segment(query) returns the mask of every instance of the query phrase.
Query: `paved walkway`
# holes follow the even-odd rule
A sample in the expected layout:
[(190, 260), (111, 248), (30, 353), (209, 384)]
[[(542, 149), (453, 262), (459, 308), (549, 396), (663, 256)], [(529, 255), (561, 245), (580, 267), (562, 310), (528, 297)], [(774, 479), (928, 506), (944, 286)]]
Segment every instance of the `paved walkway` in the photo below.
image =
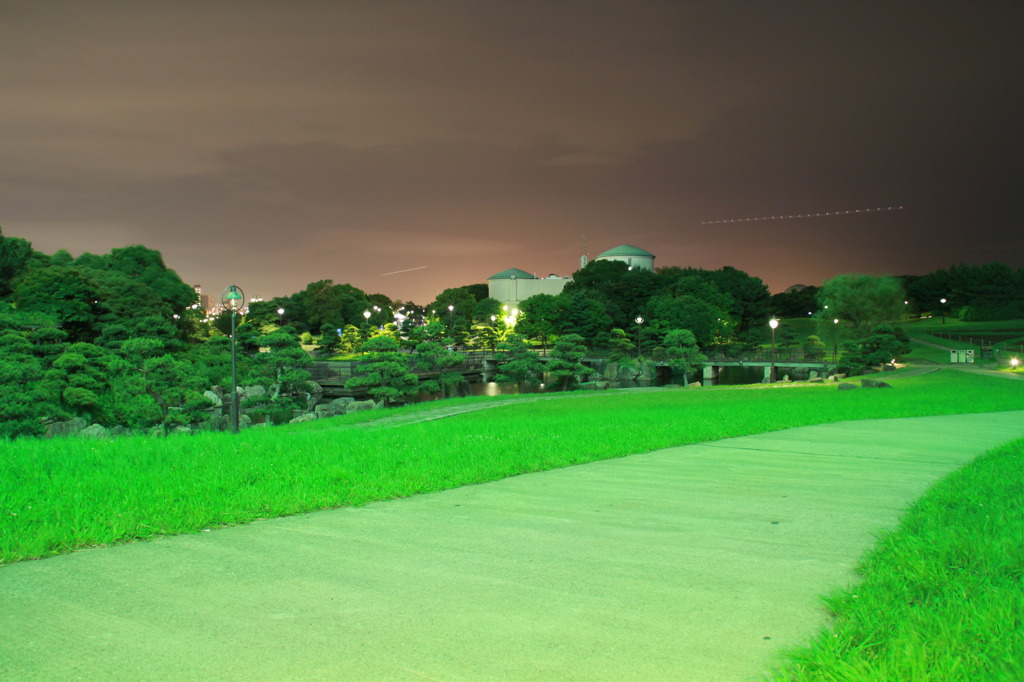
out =
[(659, 451), (396, 501), (267, 521), (217, 531), (91, 551), (0, 568), (0, 680), (734, 680), (756, 678), (775, 662), (780, 648), (803, 643), (826, 622), (818, 595), (848, 583), (855, 560), (872, 544), (875, 530), (896, 525), (899, 512), (939, 478), (989, 448), (1024, 434), (1024, 411), (961, 416), (837, 423)]

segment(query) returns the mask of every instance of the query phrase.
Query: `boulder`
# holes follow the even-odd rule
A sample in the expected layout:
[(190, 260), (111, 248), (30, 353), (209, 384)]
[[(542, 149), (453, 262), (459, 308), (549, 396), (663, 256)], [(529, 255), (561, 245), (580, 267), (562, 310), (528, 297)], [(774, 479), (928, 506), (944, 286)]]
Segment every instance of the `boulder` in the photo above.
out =
[(343, 412), (345, 407), (356, 400), (352, 397), (347, 396), (345, 397), (341, 397), (331, 400), (329, 404), (341, 406)]
[(892, 388), (887, 382), (871, 379), (861, 379), (861, 386), (871, 388)]
[(223, 401), (220, 395), (215, 392), (211, 390), (208, 390), (203, 393), (203, 396), (211, 402), (213, 406), (218, 407), (223, 405)]
[(838, 390), (851, 390), (859, 388), (856, 384), (846, 382), (842, 382), (838, 384)]
[(44, 437), (49, 438), (74, 436), (86, 428), (88, 424), (83, 418), (77, 417), (67, 421), (55, 422), (47, 425)]
[[(295, 424), (309, 422), (317, 420), (318, 415), (314, 413), (304, 413), (292, 419), (287, 423), (291, 424)], [(323, 407), (322, 405), (317, 407)]]
[(267, 391), (265, 387), (258, 385), (250, 385), (252, 386), (239, 387), (240, 394), (247, 398), (251, 398), (265, 395)]
[(346, 406), (346, 413), (350, 413), (375, 409), (379, 406), (372, 400), (367, 400), (363, 401), (354, 401)]
[(338, 405), (331, 403), (324, 404), (315, 406), (313, 413), (316, 418), (327, 418), (340, 415), (345, 414), (346, 410), (345, 405)]
[(808, 379), (808, 383), (823, 383), (823, 379), (820, 377), (812, 377)]
[(101, 439), (110, 438), (107, 428), (99, 424), (92, 424), (77, 433), (77, 437), (82, 438)]
[(176, 435), (193, 435), (193, 429), (187, 426), (183, 425), (178, 425), (173, 428), (171, 432)]
[(697, 388), (702, 387), (702, 382), (698, 381), (690, 383), (689, 383), (687, 387), (690, 388)]

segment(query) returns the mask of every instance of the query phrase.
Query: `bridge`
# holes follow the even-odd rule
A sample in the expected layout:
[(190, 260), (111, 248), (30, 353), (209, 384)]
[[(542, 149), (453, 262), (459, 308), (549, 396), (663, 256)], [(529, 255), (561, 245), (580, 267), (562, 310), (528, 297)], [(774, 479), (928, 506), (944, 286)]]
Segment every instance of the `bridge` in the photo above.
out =
[(824, 373), (835, 367), (836, 359), (834, 354), (830, 363), (827, 353), (821, 351), (806, 353), (801, 350), (775, 350), (774, 357), (770, 350), (759, 349), (754, 351), (747, 351), (731, 354), (708, 352), (703, 374), (704, 378), (714, 380), (722, 367), (763, 367), (766, 381), (770, 379), (772, 365), (776, 368), (776, 375), (783, 369), (799, 369)]

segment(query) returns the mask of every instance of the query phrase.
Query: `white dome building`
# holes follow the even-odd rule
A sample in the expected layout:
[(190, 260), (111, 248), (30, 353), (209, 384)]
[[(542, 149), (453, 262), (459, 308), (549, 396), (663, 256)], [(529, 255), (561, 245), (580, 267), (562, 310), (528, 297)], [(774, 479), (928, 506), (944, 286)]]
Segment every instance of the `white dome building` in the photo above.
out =
[(604, 252), (595, 258), (595, 260), (607, 260), (624, 262), (631, 268), (641, 268), (654, 272), (654, 263), (655, 255), (643, 249), (630, 245), (622, 245)]

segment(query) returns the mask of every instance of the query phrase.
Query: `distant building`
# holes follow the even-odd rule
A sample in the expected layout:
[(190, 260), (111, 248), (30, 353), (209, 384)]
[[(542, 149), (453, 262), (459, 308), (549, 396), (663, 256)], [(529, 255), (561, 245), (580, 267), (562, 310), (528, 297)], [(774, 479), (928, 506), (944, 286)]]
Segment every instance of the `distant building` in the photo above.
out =
[(517, 308), (521, 301), (541, 293), (553, 295), (557, 295), (561, 293), (565, 285), (571, 279), (553, 274), (543, 279), (523, 270), (515, 268), (511, 268), (495, 274), (488, 278), (488, 289), (490, 297), (500, 301), (510, 309)]
[(604, 252), (594, 259), (599, 260), (618, 261), (626, 263), (631, 269), (636, 268), (644, 269), (654, 272), (654, 263), (655, 255), (643, 249), (630, 245), (622, 245)]
[[(493, 275), (487, 279), (489, 296), (501, 302), (510, 311), (519, 307), (520, 302), (540, 293), (554, 295), (559, 295), (571, 278), (552, 274), (545, 278), (539, 278), (535, 275), (517, 268), (509, 268)], [(624, 262), (631, 268), (642, 268), (650, 271), (654, 270), (654, 254), (631, 245), (621, 245), (598, 255), (595, 260), (607, 260)], [(581, 260), (581, 268), (587, 264), (585, 255)]]

